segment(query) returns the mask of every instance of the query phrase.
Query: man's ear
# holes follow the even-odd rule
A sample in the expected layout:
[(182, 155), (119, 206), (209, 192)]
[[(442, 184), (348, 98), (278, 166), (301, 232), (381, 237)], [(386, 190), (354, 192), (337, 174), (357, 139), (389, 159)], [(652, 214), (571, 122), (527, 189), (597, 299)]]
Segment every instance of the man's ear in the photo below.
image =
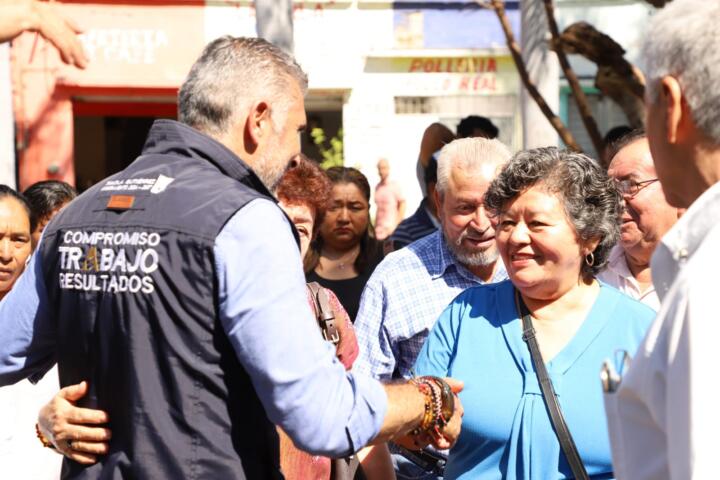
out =
[(435, 203), (436, 211), (437, 218), (442, 222), (443, 216), (443, 195), (435, 188), (433, 191), (433, 198)]
[(692, 122), (689, 109), (682, 93), (681, 87), (677, 78), (670, 76), (665, 76), (660, 81), (660, 94), (663, 107), (665, 114), (665, 125), (666, 141), (670, 144), (675, 144), (680, 140), (685, 139), (688, 132), (688, 128)]
[(269, 134), (272, 127), (271, 122), (271, 115), (270, 108), (267, 102), (263, 101), (259, 101), (252, 104), (245, 127), (245, 139), (246, 147), (250, 146), (253, 148), (247, 151), (254, 151), (257, 147)]

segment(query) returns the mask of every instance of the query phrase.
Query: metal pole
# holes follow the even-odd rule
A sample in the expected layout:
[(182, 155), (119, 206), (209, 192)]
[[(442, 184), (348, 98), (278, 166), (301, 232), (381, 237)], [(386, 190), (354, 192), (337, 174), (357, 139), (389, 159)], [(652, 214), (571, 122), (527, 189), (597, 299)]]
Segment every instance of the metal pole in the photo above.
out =
[[(522, 27), (521, 44), (522, 54), (531, 80), (537, 87), (549, 106), (555, 113), (559, 115), (559, 66), (556, 54), (550, 49), (549, 40), (548, 24), (542, 0), (521, 0), (521, 17)], [(524, 148), (531, 148), (558, 144), (558, 136), (555, 130), (530, 95), (523, 89), (521, 95), (521, 108), (523, 128), (523, 138)]]
[(255, 0), (256, 18), (256, 27), (258, 36), (267, 40), (286, 51), (292, 54), (294, 48), (293, 37), (293, 21), (292, 0)]

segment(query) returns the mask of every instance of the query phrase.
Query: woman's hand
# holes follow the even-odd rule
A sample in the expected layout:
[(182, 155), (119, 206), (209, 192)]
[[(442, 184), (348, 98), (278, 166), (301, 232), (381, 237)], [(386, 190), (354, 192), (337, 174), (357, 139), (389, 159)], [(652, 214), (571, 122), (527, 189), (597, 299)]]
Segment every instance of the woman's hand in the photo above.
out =
[(109, 429), (99, 426), (108, 422), (108, 415), (105, 411), (75, 407), (75, 403), (87, 393), (87, 382), (83, 381), (79, 384), (69, 386), (61, 389), (55, 397), (40, 410), (38, 417), (38, 427), (43, 436), (54, 445), (59, 452), (71, 459), (83, 464), (94, 464), (97, 460), (97, 456), (107, 453), (111, 433)]

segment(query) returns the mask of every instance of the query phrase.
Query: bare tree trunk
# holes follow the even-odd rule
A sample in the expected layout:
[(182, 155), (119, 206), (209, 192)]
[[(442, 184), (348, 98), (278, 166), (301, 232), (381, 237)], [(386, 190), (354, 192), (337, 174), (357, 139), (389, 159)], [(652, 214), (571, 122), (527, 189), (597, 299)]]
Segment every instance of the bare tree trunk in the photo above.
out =
[(256, 28), (258, 36), (265, 39), (286, 51), (292, 53), (294, 48), (293, 35), (293, 23), (292, 0), (255, 0), (256, 18)]
[(571, 67), (560, 40), (560, 33), (555, 18), (553, 0), (543, 0), (545, 7), (549, 29), (552, 36), (552, 44), (564, 73), (568, 81), (579, 110), (584, 125), (588, 133), (599, 158), (602, 154), (603, 150), (603, 140), (596, 123), (586, 96), (575, 73)]
[[(497, 15), (506, 38), (507, 44), (519, 74), (524, 85), (528, 92), (538, 105), (545, 116), (558, 133), (560, 137), (567, 147), (577, 151), (581, 151), (581, 149), (571, 133), (563, 123), (561, 119), (554, 113), (531, 80), (526, 68), (506, 14), (503, 0), (491, 0), (490, 5)], [(486, 4), (480, 4), (486, 6)]]
[(634, 128), (639, 128), (643, 126), (645, 113), (644, 100), (644, 79), (640, 71), (627, 61), (624, 56), (625, 50), (610, 37), (599, 31), (587, 22), (580, 21), (568, 26), (560, 36), (559, 41), (564, 52), (582, 55), (597, 65), (598, 69), (595, 79), (595, 86), (606, 96), (610, 98), (623, 110), (627, 117), (630, 125)]

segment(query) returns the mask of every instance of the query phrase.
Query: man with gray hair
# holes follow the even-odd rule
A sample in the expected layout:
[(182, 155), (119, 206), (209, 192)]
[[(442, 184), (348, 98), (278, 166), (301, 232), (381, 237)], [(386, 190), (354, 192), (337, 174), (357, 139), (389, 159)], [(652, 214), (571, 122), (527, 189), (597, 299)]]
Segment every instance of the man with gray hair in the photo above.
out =
[(652, 254), (663, 236), (675, 223), (681, 214), (681, 210), (670, 205), (666, 201), (656, 173), (645, 132), (641, 130), (635, 130), (622, 137), (611, 146), (608, 173), (616, 182), (624, 200), (624, 210), (621, 217), (620, 241), (611, 252), (607, 268), (598, 274), (599, 279), (647, 305), (656, 311), (660, 310), (660, 302), (655, 289), (652, 284), (650, 262)]
[(15, 290), (0, 303), (0, 385), (41, 376), (57, 361), (62, 386), (88, 381), (88, 391), (80, 405), (106, 411), (113, 436), (106, 450), (87, 450), (97, 429), (79, 426), (68, 439), (47, 438), (66, 455), (82, 452), (104, 454), (91, 466), (65, 460), (62, 478), (281, 478), (275, 423), (281, 426), (299, 448), (317, 454), (344, 457), (372, 440), (383, 441), (422, 426), (423, 431), (443, 425), (438, 413), (428, 423), (427, 404), (454, 413), (434, 443), (447, 448), (457, 437), (462, 409), (450, 393), (436, 398), (412, 384), (384, 385), (366, 376), (347, 374), (330, 344), (322, 341), (308, 304), (296, 233), (269, 191), (300, 149), (299, 133), (305, 126), (304, 97), (308, 82), (304, 73), (291, 57), (262, 39), (223, 37), (210, 43), (192, 68), (179, 93), (180, 122), (160, 120), (153, 125), (141, 156), (124, 170), (93, 187), (69, 205), (46, 226), (42, 242)]
[[(466, 288), (484, 283), (505, 280), (507, 276), (496, 249), (494, 228), (483, 207), (485, 192), (500, 166), (510, 159), (510, 152), (500, 141), (481, 138), (457, 139), (444, 147), (439, 154), (437, 172), (436, 199), (441, 229), (387, 256), (376, 268), (364, 289), (355, 323), (360, 350), (360, 354), (353, 367), (354, 371), (385, 380), (413, 377), (411, 370), (423, 344), (439, 315), (452, 299)], [(412, 464), (398, 465), (399, 473), (414, 474)]]
[(690, 480), (717, 478), (717, 433), (720, 429), (720, 414), (715, 397), (720, 381), (717, 374), (718, 337), (717, 273), (720, 269), (717, 247), (720, 243), (720, 97), (717, 86), (720, 81), (720, 53), (717, 29), (720, 18), (720, 2), (704, 0), (675, 0), (655, 15), (645, 33), (643, 49), (646, 79), (647, 133), (656, 171), (668, 203), (674, 207), (688, 209), (657, 246), (651, 262), (653, 282), (661, 301), (659, 314), (619, 386), (611, 369), (606, 369), (606, 390), (616, 391), (606, 397), (615, 473), (619, 479), (645, 480), (656, 479)]

